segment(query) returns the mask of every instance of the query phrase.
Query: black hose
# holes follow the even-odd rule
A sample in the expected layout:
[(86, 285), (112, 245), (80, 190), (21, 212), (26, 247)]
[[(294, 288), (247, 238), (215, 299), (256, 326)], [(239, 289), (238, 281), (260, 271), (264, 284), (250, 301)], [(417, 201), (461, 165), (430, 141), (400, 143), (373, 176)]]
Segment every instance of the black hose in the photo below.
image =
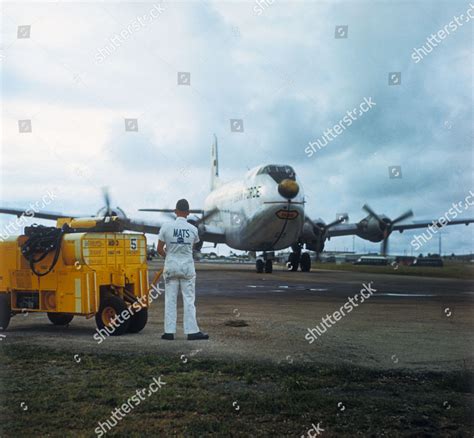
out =
[[(61, 248), (61, 243), (63, 235), (66, 233), (67, 227), (59, 228), (42, 226), (44, 225), (35, 225), (25, 228), (25, 235), (29, 238), (21, 247), (21, 251), (24, 257), (28, 260), (31, 270), (39, 277), (45, 276), (52, 271), (58, 260)], [(49, 254), (54, 251), (54, 256), (50, 267), (44, 272), (37, 272), (35, 265), (44, 259)]]

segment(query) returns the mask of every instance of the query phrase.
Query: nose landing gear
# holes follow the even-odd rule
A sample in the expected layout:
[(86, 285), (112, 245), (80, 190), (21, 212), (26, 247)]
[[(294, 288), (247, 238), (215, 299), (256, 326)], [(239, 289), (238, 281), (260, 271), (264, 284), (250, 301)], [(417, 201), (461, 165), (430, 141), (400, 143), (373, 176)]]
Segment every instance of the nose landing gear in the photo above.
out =
[(262, 272), (268, 273), (272, 273), (273, 271), (273, 260), (270, 256), (265, 253), (264, 253), (262, 258), (258, 258), (256, 261), (256, 272), (259, 273), (264, 273)]

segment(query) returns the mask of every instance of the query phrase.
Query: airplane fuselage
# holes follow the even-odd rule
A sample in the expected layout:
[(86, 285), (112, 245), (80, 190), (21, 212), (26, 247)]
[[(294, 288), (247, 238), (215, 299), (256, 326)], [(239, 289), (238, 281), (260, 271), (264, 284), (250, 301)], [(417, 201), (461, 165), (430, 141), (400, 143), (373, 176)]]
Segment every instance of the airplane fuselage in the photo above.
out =
[[(235, 249), (250, 251), (268, 251), (284, 249), (297, 242), (302, 232), (305, 218), (304, 209), (304, 195), (301, 183), (292, 172), (291, 179), (297, 183), (298, 191), (296, 195), (290, 199), (281, 195), (279, 191), (279, 183), (285, 178), (285, 174), (275, 172), (271, 174), (265, 172), (266, 167), (260, 166), (249, 171), (242, 180), (233, 181), (222, 185), (209, 194), (205, 202), (205, 211), (218, 210), (206, 223), (206, 227), (216, 227), (225, 231), (225, 243)], [(289, 166), (281, 166), (281, 168), (288, 168), (292, 170)]]

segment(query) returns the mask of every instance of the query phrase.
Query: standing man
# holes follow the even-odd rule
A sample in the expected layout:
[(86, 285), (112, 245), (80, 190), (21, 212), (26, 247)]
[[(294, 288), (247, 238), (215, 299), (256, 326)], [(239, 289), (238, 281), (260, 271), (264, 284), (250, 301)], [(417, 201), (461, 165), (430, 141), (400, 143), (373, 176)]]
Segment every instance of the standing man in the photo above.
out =
[(164, 270), (165, 288), (165, 331), (161, 339), (173, 340), (176, 332), (177, 310), (177, 303), (178, 291), (182, 290), (184, 314), (183, 320), (184, 330), (188, 340), (200, 340), (210, 338), (207, 334), (200, 331), (196, 320), (195, 297), (195, 280), (196, 276), (193, 257), (193, 245), (199, 242), (198, 229), (186, 220), (189, 213), (189, 202), (185, 199), (180, 199), (176, 205), (175, 213), (177, 217), (175, 221), (163, 224), (159, 232), (158, 253), (165, 258)]

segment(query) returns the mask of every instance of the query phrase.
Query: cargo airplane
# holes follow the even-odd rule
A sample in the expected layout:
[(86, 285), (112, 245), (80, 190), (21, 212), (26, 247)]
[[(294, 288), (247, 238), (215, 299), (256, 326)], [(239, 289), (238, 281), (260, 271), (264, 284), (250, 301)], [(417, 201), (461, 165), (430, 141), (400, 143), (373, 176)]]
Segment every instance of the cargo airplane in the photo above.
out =
[[(311, 219), (305, 212), (305, 200), (302, 184), (291, 165), (260, 165), (248, 171), (242, 179), (223, 183), (219, 176), (218, 149), (216, 137), (211, 150), (211, 175), (210, 192), (205, 201), (203, 209), (192, 209), (188, 220), (198, 228), (201, 241), (195, 249), (199, 251), (204, 243), (225, 244), (232, 248), (261, 254), (256, 259), (256, 272), (273, 272), (273, 252), (291, 247), (288, 263), (289, 270), (296, 271), (299, 267), (304, 273), (311, 270), (311, 261), (310, 254), (303, 250), (314, 251), (319, 255), (323, 250), (326, 241), (333, 237), (354, 235), (372, 242), (382, 242), (381, 254), (387, 253), (389, 236), (394, 231), (402, 232), (409, 229), (472, 223), (474, 219), (460, 219), (450, 221), (444, 224), (433, 221), (410, 223), (400, 223), (413, 215), (411, 209), (393, 220), (384, 215), (379, 215), (366, 204), (363, 208), (369, 215), (357, 223), (347, 223), (347, 217), (341, 217), (332, 222), (327, 223), (321, 219)], [(22, 209), (0, 208), (1, 213), (57, 220), (57, 226), (62, 227), (66, 217), (71, 220), (71, 224), (83, 224), (93, 218), (96, 229), (129, 230), (158, 235), (162, 223), (130, 219), (120, 207), (111, 208), (109, 195), (105, 192), (105, 207), (101, 208), (94, 217), (85, 217), (47, 212), (39, 212)], [(139, 211), (173, 213), (173, 209), (159, 208), (146, 208)]]
[[(198, 227), (201, 240), (199, 250), (204, 242), (223, 243), (234, 249), (263, 253), (256, 260), (256, 272), (272, 272), (272, 260), (274, 251), (291, 247), (288, 263), (289, 270), (297, 271), (298, 267), (303, 271), (309, 271), (311, 267), (311, 257), (303, 248), (318, 253), (323, 252), (325, 241), (332, 237), (354, 235), (372, 242), (382, 242), (382, 254), (387, 253), (389, 236), (394, 231), (402, 232), (407, 229), (424, 228), (433, 224), (433, 221), (402, 224), (400, 223), (413, 215), (411, 209), (393, 220), (386, 216), (377, 214), (366, 204), (363, 208), (369, 215), (357, 223), (347, 223), (347, 217), (341, 217), (329, 224), (320, 219), (312, 220), (305, 212), (305, 200), (302, 184), (291, 165), (260, 165), (248, 171), (242, 179), (223, 183), (219, 176), (218, 150), (217, 139), (215, 137), (211, 152), (211, 175), (210, 192), (206, 199), (202, 210), (191, 210), (192, 214), (201, 215), (187, 219)], [(446, 225), (465, 224), (473, 223), (474, 219), (452, 220)], [(162, 209), (149, 208), (139, 210), (172, 213), (172, 209)]]

